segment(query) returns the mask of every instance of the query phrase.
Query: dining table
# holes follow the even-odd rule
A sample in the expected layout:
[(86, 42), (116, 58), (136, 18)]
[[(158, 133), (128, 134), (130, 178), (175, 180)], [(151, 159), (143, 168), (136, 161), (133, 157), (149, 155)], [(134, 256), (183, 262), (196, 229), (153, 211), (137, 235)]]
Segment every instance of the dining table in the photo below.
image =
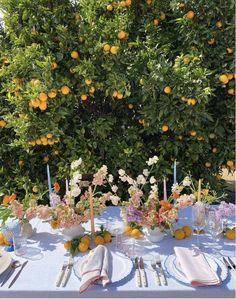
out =
[[(76, 273), (75, 269), (73, 269), (67, 283), (64, 287), (57, 287), (55, 283), (61, 268), (64, 262), (69, 260), (69, 253), (65, 250), (64, 245), (65, 237), (60, 229), (53, 230), (49, 223), (38, 218), (30, 220), (34, 230), (32, 235), (27, 241), (27, 250), (24, 256), (17, 256), (11, 251), (12, 260), (18, 260), (21, 262), (28, 261), (28, 262), (11, 288), (8, 288), (9, 283), (4, 284), (0, 289), (0, 298), (235, 298), (236, 272), (225, 267), (226, 272), (220, 285), (194, 287), (189, 283), (174, 275), (170, 268), (173, 266), (173, 260), (171, 263), (169, 258), (174, 256), (174, 247), (178, 246), (190, 248), (196, 246), (197, 242), (197, 237), (195, 233), (190, 236), (180, 240), (174, 238), (170, 230), (166, 230), (164, 238), (158, 242), (152, 243), (146, 237), (144, 233), (140, 239), (135, 239), (131, 237), (121, 234), (124, 223), (122, 218), (121, 207), (117, 206), (107, 206), (100, 215), (95, 217), (95, 227), (98, 231), (101, 225), (112, 231), (113, 236), (112, 242), (106, 245), (109, 250), (120, 255), (120, 263), (117, 259), (117, 264), (113, 265), (113, 272), (116, 272), (116, 279), (104, 287), (99, 284), (95, 284), (82, 293), (79, 292), (80, 284), (80, 279)], [(202, 245), (201, 251), (206, 255), (219, 260), (223, 263), (223, 258), (230, 258), (235, 264), (235, 240), (229, 240), (223, 235), (218, 243), (218, 252), (214, 253), (211, 245), (214, 241), (205, 228), (203, 233), (199, 235), (200, 244)], [(143, 259), (147, 282), (147, 286), (142, 287), (137, 286), (135, 274), (135, 265), (134, 260), (136, 256), (144, 258)], [(166, 278), (167, 285), (162, 284), (161, 286), (156, 283), (154, 270), (151, 265), (152, 258), (159, 254)], [(179, 211), (178, 221), (172, 225), (175, 230), (185, 225), (192, 226), (191, 211), (191, 206)], [(80, 259), (89, 252), (76, 254), (73, 259), (74, 264), (78, 264)], [(89, 233), (90, 229), (90, 223), (88, 222), (83, 224), (84, 227)], [(233, 217), (228, 222), (232, 228), (235, 224), (235, 220)], [(0, 285), (5, 275), (6, 270), (0, 276)], [(0, 250), (4, 250), (4, 247), (0, 247)]]

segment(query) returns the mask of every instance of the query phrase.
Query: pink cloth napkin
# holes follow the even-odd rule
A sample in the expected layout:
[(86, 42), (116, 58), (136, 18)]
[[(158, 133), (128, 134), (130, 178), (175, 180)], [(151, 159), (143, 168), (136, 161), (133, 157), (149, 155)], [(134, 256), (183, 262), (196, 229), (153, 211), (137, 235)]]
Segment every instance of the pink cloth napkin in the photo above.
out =
[(192, 286), (202, 286), (217, 285), (221, 283), (220, 279), (213, 269), (209, 265), (205, 257), (198, 248), (191, 248), (193, 249), (182, 247), (174, 247), (175, 254), (180, 265), (181, 269)]
[(108, 275), (108, 251), (106, 247), (102, 245), (98, 245), (95, 249), (91, 250), (89, 254), (83, 258), (79, 264), (79, 270), (78, 268), (80, 275), (81, 278), (82, 276), (80, 290), (79, 288), (80, 293), (84, 292), (88, 287), (96, 282), (101, 282), (104, 288), (109, 281), (110, 281)]

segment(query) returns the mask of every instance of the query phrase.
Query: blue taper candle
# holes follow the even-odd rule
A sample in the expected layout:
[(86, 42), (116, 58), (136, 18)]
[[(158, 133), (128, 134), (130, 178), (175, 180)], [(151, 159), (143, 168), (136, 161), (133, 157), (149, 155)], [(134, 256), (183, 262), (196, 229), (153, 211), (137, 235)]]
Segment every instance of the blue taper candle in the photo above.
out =
[(50, 171), (48, 163), (47, 166), (47, 174), (48, 184), (49, 194), (52, 193), (52, 188), (51, 184)]
[(176, 184), (177, 183), (176, 172), (176, 160), (174, 160), (174, 177), (173, 178), (174, 182), (172, 183)]

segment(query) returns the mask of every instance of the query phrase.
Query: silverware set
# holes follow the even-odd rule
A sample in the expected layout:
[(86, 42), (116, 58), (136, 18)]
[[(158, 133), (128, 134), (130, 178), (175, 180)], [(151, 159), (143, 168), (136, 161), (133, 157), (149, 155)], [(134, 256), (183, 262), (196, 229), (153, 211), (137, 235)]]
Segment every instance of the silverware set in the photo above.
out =
[(73, 259), (74, 258), (70, 257), (68, 262), (66, 261), (65, 260), (61, 268), (55, 283), (57, 287), (65, 287), (68, 281), (71, 274), (71, 273), (73, 266)]
[(142, 257), (135, 257), (135, 271), (136, 283), (138, 287), (147, 287), (146, 273), (145, 272), (144, 265)]
[(154, 271), (155, 279), (157, 285), (159, 286), (166, 285), (164, 286), (168, 285), (166, 277), (164, 270), (162, 266), (161, 260), (159, 255), (157, 255), (156, 258), (151, 261), (151, 265)]
[(28, 261), (26, 261), (23, 263), (22, 264), (18, 261), (13, 261), (10, 266), (6, 275), (3, 280), (1, 284), (1, 288), (6, 283), (15, 272), (17, 268), (20, 268), (10, 283), (8, 287), (9, 289), (14, 284), (20, 275), (26, 265), (27, 265)]
[(236, 278), (236, 266), (235, 264), (229, 256), (227, 260), (224, 256), (223, 258), (223, 261), (224, 263), (227, 267), (232, 275)]

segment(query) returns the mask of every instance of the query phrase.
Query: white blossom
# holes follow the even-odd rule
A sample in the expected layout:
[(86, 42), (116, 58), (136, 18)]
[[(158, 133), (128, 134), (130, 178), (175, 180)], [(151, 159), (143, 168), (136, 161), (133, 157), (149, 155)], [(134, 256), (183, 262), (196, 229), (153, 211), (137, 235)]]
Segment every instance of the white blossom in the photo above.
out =
[(105, 165), (103, 165), (100, 170), (104, 175), (105, 177), (107, 175), (108, 171), (107, 166)]
[(154, 176), (151, 176), (149, 181), (150, 183), (151, 184), (157, 183), (156, 182), (156, 180)]
[(191, 186), (191, 178), (188, 176), (186, 176), (183, 181), (183, 185), (186, 186)]
[(138, 175), (137, 179), (136, 179), (138, 184), (142, 184), (142, 185), (146, 184), (146, 180), (144, 176), (142, 175)]
[(150, 173), (148, 169), (144, 169), (143, 171), (143, 175), (147, 177), (148, 177), (149, 173)]
[(112, 183), (114, 179), (113, 175), (109, 174), (108, 178), (108, 182), (111, 183)]
[(114, 193), (116, 193), (118, 189), (118, 186), (115, 185), (114, 184), (111, 188)]
[(146, 162), (148, 166), (150, 166), (157, 163), (159, 159), (157, 156), (153, 156), (151, 159), (150, 157), (148, 161), (146, 161)]
[(73, 187), (71, 191), (71, 195), (74, 197), (76, 197), (80, 195), (81, 191), (81, 189), (76, 185), (74, 186)]
[(119, 173), (120, 176), (124, 176), (125, 175), (125, 171), (123, 169), (119, 169), (118, 173)]
[(176, 183), (172, 185), (171, 189), (172, 193), (175, 192), (179, 191), (180, 186), (178, 185), (180, 184)]
[(134, 181), (131, 177), (127, 176), (126, 177), (126, 182), (127, 180), (128, 184), (133, 185), (134, 183)]
[(118, 196), (112, 195), (111, 194), (110, 199), (113, 205), (118, 205), (120, 198)]
[(71, 165), (71, 169), (74, 170), (78, 168), (81, 164), (82, 163), (82, 159), (80, 157), (79, 159), (72, 162)]
[(154, 192), (158, 192), (158, 186), (159, 185), (155, 184), (151, 186), (152, 191)]
[(121, 176), (119, 177), (122, 182), (126, 182), (127, 180), (127, 176)]

